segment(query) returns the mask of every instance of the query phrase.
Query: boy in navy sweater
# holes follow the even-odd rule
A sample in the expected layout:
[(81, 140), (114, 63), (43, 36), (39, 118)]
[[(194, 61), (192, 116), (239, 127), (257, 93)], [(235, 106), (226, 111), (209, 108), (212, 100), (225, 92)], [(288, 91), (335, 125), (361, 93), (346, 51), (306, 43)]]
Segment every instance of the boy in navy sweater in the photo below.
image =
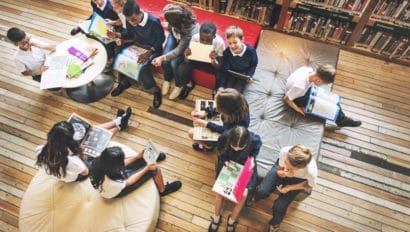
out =
[[(162, 45), (165, 40), (164, 31), (159, 19), (145, 12), (141, 11), (139, 5), (133, 0), (127, 0), (123, 9), (123, 13), (127, 19), (126, 26), (127, 30), (120, 33), (116, 32), (112, 34), (112, 31), (109, 35), (121, 40), (121, 43), (128, 45), (134, 44), (139, 47), (147, 49), (146, 53), (140, 55), (137, 62), (144, 65), (141, 67), (139, 79), (142, 83), (144, 89), (152, 91), (154, 95), (153, 106), (157, 109), (161, 104), (162, 100), (162, 96), (160, 92), (160, 89), (154, 80), (150, 65), (152, 60), (156, 57), (162, 54)], [(123, 91), (131, 86), (129, 79), (125, 76), (119, 73), (119, 85), (112, 91), (111, 96), (119, 96)]]
[(227, 28), (226, 33), (226, 37), (229, 47), (224, 50), (223, 55), (223, 59), (222, 72), (219, 78), (219, 87), (228, 88), (233, 88), (237, 90), (242, 93), (244, 90), (247, 83), (252, 83), (251, 79), (246, 80), (238, 77), (234, 76), (227, 71), (229, 70), (252, 77), (254, 75), (256, 67), (258, 63), (258, 57), (255, 49), (251, 46), (243, 43), (243, 30), (238, 26), (234, 25)]

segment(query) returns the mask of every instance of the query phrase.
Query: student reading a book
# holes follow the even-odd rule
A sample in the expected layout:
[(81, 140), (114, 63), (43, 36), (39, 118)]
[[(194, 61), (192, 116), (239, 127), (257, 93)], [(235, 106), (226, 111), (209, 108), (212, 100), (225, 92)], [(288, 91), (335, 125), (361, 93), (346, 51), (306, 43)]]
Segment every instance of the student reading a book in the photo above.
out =
[(18, 49), (15, 55), (14, 60), (17, 70), (20, 73), (24, 76), (31, 76), (34, 81), (40, 82), (42, 73), (48, 68), (44, 65), (46, 58), (46, 54), (44, 50), (47, 50), (51, 52), (54, 52), (56, 48), (54, 45), (48, 44), (35, 39), (31, 39), (24, 31), (18, 28), (14, 27), (7, 30), (7, 37)]
[[(54, 176), (61, 181), (68, 182), (83, 180), (87, 177), (88, 173), (87, 165), (84, 163), (85, 157), (79, 143), (74, 140), (74, 128), (72, 124), (66, 121), (62, 121), (57, 123), (52, 127), (47, 136), (47, 144), (36, 147), (36, 152), (37, 156), (36, 165), (44, 168), (47, 174)], [(128, 121), (131, 114), (131, 108), (128, 108), (126, 112), (120, 109), (118, 110), (116, 119), (99, 125), (98, 126), (108, 130), (114, 134), (125, 129), (128, 125)]]
[[(293, 109), (299, 113), (303, 116), (305, 116), (303, 109), (306, 105), (309, 99), (310, 87), (312, 83), (318, 86), (329, 84), (334, 82), (336, 71), (332, 65), (327, 64), (325, 65), (320, 65), (315, 72), (311, 67), (302, 67), (294, 71), (287, 80), (284, 101)], [(361, 121), (357, 121), (350, 118), (345, 115), (341, 108), (335, 122), (338, 127), (357, 127), (361, 125)]]
[(168, 98), (172, 100), (176, 99), (180, 94), (184, 86), (182, 79), (183, 77), (179, 76), (177, 70), (178, 66), (184, 59), (184, 51), (188, 46), (193, 35), (199, 32), (199, 26), (195, 15), (189, 6), (178, 3), (172, 3), (165, 6), (163, 10), (164, 17), (168, 24), (169, 35), (168, 35), (166, 44), (162, 55), (154, 59), (151, 63), (155, 66), (162, 66), (164, 73), (164, 80), (162, 87), (162, 95), (166, 95), (169, 91), (171, 79), (175, 78), (175, 86)]
[(95, 189), (99, 190), (101, 196), (105, 198), (116, 198), (124, 196), (138, 188), (144, 183), (151, 178), (153, 178), (161, 197), (179, 190), (182, 184), (180, 181), (175, 181), (171, 183), (164, 184), (162, 173), (160, 169), (155, 162), (148, 164), (143, 159), (144, 150), (141, 151), (133, 157), (125, 158), (123, 150), (119, 147), (109, 147), (104, 150), (101, 155), (94, 160), (90, 168), (90, 179), (92, 184)]
[(123, 13), (123, 7), (126, 1), (127, 0), (111, 0), (112, 7), (115, 12), (117, 13), (119, 19), (115, 20), (106, 19), (107, 23), (108, 24), (116, 27), (117, 31), (118, 30), (122, 27), (122, 29), (126, 29), (126, 18)]
[[(249, 132), (248, 129), (242, 126), (236, 126), (226, 132), (219, 137), (217, 145), (218, 153), (218, 157), (216, 171), (216, 177), (218, 176), (223, 166), (229, 166), (231, 161), (233, 161), (243, 165), (249, 156), (251, 159), (251, 164), (249, 170), (253, 169), (253, 173), (241, 200), (232, 210), (232, 214), (228, 216), (226, 230), (231, 232), (236, 230), (237, 220), (247, 198), (248, 191), (253, 191), (257, 183), (256, 156), (258, 155), (262, 142), (260, 136)], [(216, 198), (214, 215), (211, 216), (211, 223), (208, 229), (209, 232), (216, 232), (222, 221), (221, 211), (224, 198), (217, 193)]]
[[(153, 102), (154, 108), (159, 108), (162, 102), (162, 96), (159, 88), (154, 79), (150, 66), (153, 59), (162, 54), (162, 45), (165, 40), (164, 30), (158, 18), (141, 10), (138, 4), (133, 0), (127, 0), (123, 8), (123, 13), (127, 20), (126, 24), (127, 30), (121, 33), (115, 32), (109, 34), (121, 40), (125, 47), (132, 44), (147, 49), (147, 51), (139, 56), (137, 62), (141, 64), (139, 79), (145, 89), (153, 92), (154, 97)], [(111, 96), (119, 96), (123, 91), (131, 86), (130, 79), (123, 74), (119, 74), (119, 85), (112, 91)]]
[(180, 99), (185, 99), (189, 95), (190, 91), (194, 88), (195, 84), (191, 79), (192, 75), (192, 70), (204, 67), (214, 72), (217, 81), (217, 71), (221, 68), (222, 62), (222, 57), (225, 46), (223, 39), (219, 35), (215, 34), (217, 29), (214, 23), (210, 22), (204, 22), (200, 28), (200, 32), (196, 34), (191, 38), (191, 42), (199, 43), (207, 45), (212, 45), (212, 50), (209, 54), (209, 62), (190, 60), (190, 57), (192, 53), (190, 48), (186, 48), (184, 54), (184, 61), (179, 65), (177, 70), (178, 76), (182, 78), (181, 81), (184, 86), (180, 95), (179, 96)]
[(242, 94), (247, 84), (252, 83), (252, 79), (241, 78), (232, 74), (228, 70), (251, 77), (254, 75), (258, 62), (258, 57), (256, 51), (252, 46), (248, 45), (243, 42), (243, 30), (238, 26), (234, 25), (226, 28), (226, 37), (229, 47), (224, 50), (223, 55), (223, 61), (220, 78), (219, 82), (217, 87), (229, 88), (233, 88), (237, 90)]
[(281, 223), (285, 215), (289, 205), (302, 190), (315, 187), (318, 171), (315, 159), (312, 156), (310, 148), (303, 145), (296, 145), (294, 146), (288, 146), (281, 149), (278, 159), (261, 183), (261, 184), (257, 186), (254, 198), (254, 201), (258, 201), (261, 199), (268, 197), (271, 192), (276, 190), (279, 192), (279, 196), (275, 201), (272, 208), (273, 212), (273, 217), (269, 223), (269, 231), (271, 232), (278, 231)]
[[(193, 119), (193, 124), (196, 126), (202, 126), (208, 128), (213, 131), (220, 133), (222, 133), (231, 128), (235, 126), (243, 126), (247, 128), (250, 122), (250, 118), (248, 102), (244, 96), (236, 90), (231, 88), (225, 89), (220, 89), (215, 96), (216, 109), (209, 109), (208, 112), (202, 111), (193, 111), (191, 115)], [(199, 151), (206, 152), (210, 152), (214, 150), (215, 146), (213, 143), (206, 143), (202, 141), (195, 141), (192, 145), (193, 149)], [(212, 122), (209, 122), (203, 119), (208, 114), (214, 114), (220, 112), (223, 125), (219, 125)], [(189, 137), (193, 140), (193, 127), (189, 132)]]

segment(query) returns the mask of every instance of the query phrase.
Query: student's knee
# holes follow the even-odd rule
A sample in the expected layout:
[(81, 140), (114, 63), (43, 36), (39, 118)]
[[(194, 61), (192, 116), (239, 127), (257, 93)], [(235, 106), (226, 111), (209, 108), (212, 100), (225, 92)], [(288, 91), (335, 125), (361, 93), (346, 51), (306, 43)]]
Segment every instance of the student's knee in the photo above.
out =
[(192, 139), (193, 139), (194, 129), (195, 128), (191, 128), (188, 132), (188, 136)]

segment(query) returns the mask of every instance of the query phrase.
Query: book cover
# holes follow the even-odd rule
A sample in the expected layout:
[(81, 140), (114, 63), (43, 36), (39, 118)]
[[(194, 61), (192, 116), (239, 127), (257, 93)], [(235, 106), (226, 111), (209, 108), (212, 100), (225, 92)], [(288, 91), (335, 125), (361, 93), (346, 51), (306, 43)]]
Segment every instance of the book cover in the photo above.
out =
[(106, 148), (112, 137), (112, 132), (100, 127), (94, 126), (87, 120), (80, 116), (74, 113), (72, 113), (68, 120), (73, 126), (75, 131), (74, 136), (74, 140), (78, 141), (84, 152), (84, 154), (88, 155), (92, 157), (96, 157), (100, 155), (102, 151)]
[(191, 51), (191, 55), (187, 57), (190, 61), (191, 60), (202, 62), (211, 63), (211, 60), (209, 56), (213, 49), (213, 45), (203, 44), (199, 42), (195, 42), (191, 41), (189, 47)]
[[(221, 125), (223, 124), (220, 114), (216, 112), (216, 104), (214, 100), (209, 100), (199, 99), (195, 101), (195, 111), (203, 111), (207, 113), (207, 116), (203, 119), (209, 122), (212, 122), (216, 124)], [(207, 141), (212, 141), (216, 142), (218, 139), (220, 135), (219, 133), (213, 131), (208, 128), (199, 126), (195, 126), (194, 129), (193, 138), (194, 140)]]
[(105, 44), (107, 44), (115, 41), (115, 39), (113, 38), (108, 38), (107, 33), (111, 28), (111, 26), (106, 23), (105, 19), (95, 12), (94, 11), (88, 30), (90, 35), (94, 36), (95, 37), (99, 40)]
[(307, 104), (304, 109), (305, 113), (319, 117), (323, 119), (334, 121), (336, 120), (338, 115), (340, 111), (340, 96), (325, 90), (325, 89), (312, 85), (310, 90), (309, 97)]
[(143, 158), (147, 164), (153, 163), (157, 160), (160, 153), (156, 147), (155, 147), (153, 142), (150, 140), (149, 140), (146, 146), (143, 156)]
[(251, 158), (248, 157), (244, 165), (231, 161), (229, 167), (225, 166), (223, 167), (218, 176), (212, 189), (215, 192), (232, 201), (236, 203), (240, 202), (243, 196), (243, 194), (248, 184), (253, 173), (253, 169), (249, 171), (249, 168), (251, 164)]
[(142, 64), (137, 63), (138, 57), (142, 54), (146, 52), (146, 50), (142, 48), (133, 45), (123, 49), (116, 57), (114, 62), (113, 69), (137, 81), (138, 81), (139, 77), (139, 75)]

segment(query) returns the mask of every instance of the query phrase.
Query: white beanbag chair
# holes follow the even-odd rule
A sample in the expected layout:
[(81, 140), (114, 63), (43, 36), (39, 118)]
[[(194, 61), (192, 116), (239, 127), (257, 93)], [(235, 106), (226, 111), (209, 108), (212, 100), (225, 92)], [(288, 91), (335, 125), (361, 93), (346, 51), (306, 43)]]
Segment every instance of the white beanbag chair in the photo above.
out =
[[(46, 174), (44, 170), (40, 169), (33, 179), (24, 195), (21, 205), (19, 219), (19, 229), (23, 232), (27, 231), (31, 232), (58, 231), (88, 231), (92, 232), (99, 231), (153, 231), (156, 226), (159, 214), (160, 202), (158, 191), (152, 179), (148, 181), (131, 193), (123, 197), (116, 199), (105, 199), (99, 196), (98, 191), (94, 189), (88, 179), (81, 182), (66, 183), (62, 182), (51, 176)], [(127, 157), (135, 155), (135, 151), (124, 145), (113, 142), (109, 146), (118, 146), (122, 147)]]

